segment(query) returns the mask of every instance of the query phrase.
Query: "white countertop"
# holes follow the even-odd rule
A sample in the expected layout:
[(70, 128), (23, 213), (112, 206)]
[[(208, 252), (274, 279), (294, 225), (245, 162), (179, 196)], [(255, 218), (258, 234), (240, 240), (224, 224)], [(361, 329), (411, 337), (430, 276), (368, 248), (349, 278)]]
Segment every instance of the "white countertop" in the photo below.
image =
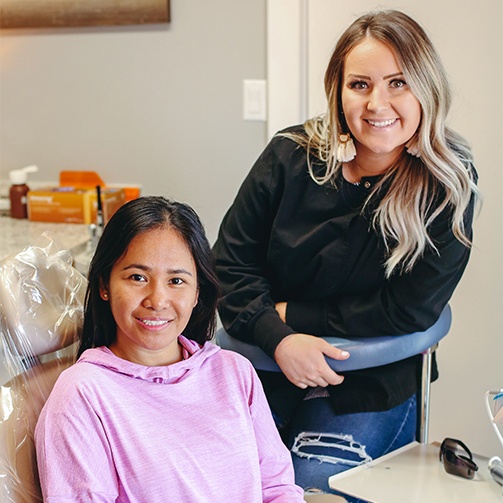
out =
[(48, 232), (53, 239), (61, 248), (71, 250), (79, 247), (83, 248), (89, 239), (88, 226), (84, 224), (50, 223), (40, 222), (33, 222), (26, 219), (14, 219), (7, 216), (0, 216), (0, 259), (10, 255), (21, 251), (28, 246), (36, 244), (39, 237), (44, 232)]
[(469, 480), (446, 473), (439, 459), (439, 443), (421, 444), (414, 442), (366, 464), (358, 466), (329, 478), (329, 487), (361, 499), (378, 503), (435, 503), (460, 502), (473, 503), (502, 503), (502, 487), (491, 476), (488, 469), (488, 458), (474, 454), (474, 458), (479, 468), (473, 479)]

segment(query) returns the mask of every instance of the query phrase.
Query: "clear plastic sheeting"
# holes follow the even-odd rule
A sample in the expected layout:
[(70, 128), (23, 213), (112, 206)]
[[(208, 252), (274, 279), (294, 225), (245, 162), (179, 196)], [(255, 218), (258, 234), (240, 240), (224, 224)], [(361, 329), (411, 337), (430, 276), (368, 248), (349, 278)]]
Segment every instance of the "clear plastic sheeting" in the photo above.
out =
[(10, 380), (0, 387), (0, 502), (5, 503), (42, 502), (38, 480), (33, 435), (39, 413), (60, 373), (74, 362), (77, 341), (82, 327), (84, 298), (87, 285), (85, 277), (72, 267), (72, 257), (68, 251), (59, 249), (49, 235), (45, 234), (40, 237), (40, 244), (28, 247), (19, 253), (0, 261), (0, 340), (7, 370)]
[(485, 395), (485, 399), (486, 409), (490, 419), (491, 423), (500, 442), (503, 447), (503, 387), (497, 391), (487, 391)]

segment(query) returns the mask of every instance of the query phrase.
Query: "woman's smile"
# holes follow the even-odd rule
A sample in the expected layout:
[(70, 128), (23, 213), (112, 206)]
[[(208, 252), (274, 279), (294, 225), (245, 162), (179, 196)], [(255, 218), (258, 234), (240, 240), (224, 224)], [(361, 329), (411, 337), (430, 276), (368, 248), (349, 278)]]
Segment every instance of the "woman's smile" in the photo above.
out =
[(147, 329), (160, 330), (164, 328), (169, 325), (170, 321), (171, 320), (163, 319), (155, 319), (141, 318), (137, 318), (138, 322)]
[(366, 119), (366, 122), (371, 126), (377, 128), (385, 128), (395, 124), (398, 119), (380, 120), (381, 121)]

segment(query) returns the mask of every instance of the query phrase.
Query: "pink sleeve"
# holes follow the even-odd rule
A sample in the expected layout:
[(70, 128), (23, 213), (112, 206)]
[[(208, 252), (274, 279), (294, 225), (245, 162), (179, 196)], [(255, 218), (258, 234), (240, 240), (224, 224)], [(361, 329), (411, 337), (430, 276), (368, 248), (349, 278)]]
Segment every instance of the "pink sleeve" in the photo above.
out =
[(107, 440), (101, 423), (85, 398), (73, 384), (66, 386), (67, 376), (63, 375), (56, 384), (39, 418), (35, 433), (36, 452), (43, 497), (45, 502), (94, 502), (102, 503), (115, 502), (119, 494), (117, 478)]
[(290, 453), (282, 441), (273, 419), (260, 381), (254, 370), (253, 372), (250, 408), (253, 420), (253, 425), (258, 449), (262, 482), (263, 503), (304, 503), (303, 490), (294, 483), (294, 472)]

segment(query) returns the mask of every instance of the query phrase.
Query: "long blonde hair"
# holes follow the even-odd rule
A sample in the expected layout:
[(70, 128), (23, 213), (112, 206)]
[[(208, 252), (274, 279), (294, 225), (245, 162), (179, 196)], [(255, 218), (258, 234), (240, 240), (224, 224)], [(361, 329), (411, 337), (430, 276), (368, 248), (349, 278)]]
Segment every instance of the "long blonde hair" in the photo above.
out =
[(349, 131), (342, 112), (341, 96), (344, 62), (349, 52), (364, 39), (369, 37), (384, 43), (394, 51), (409, 86), (421, 105), (422, 116), (419, 128), (409, 142), (419, 152), (420, 158), (407, 154), (405, 150), (398, 160), (386, 173), (370, 194), (367, 203), (381, 191), (385, 193), (373, 214), (372, 225), (381, 234), (388, 253), (385, 264), (386, 276), (390, 277), (394, 271), (408, 272), (428, 247), (436, 249), (427, 229), (446, 207), (452, 211), (451, 228), (457, 239), (467, 246), (471, 246), (471, 241), (464, 228), (463, 217), (472, 196), (478, 194), (471, 163), (473, 159), (469, 145), (461, 136), (448, 128), (445, 122), (451, 103), (451, 92), (443, 65), (429, 38), (419, 24), (400, 11), (386, 10), (367, 14), (359, 18), (343, 33), (334, 50), (325, 75), (325, 89), (328, 101), (328, 113), (305, 122), (305, 135), (288, 135), (328, 166), (323, 176), (316, 175), (308, 160), (311, 177), (319, 184), (334, 183), (343, 166), (336, 156), (339, 135)]

